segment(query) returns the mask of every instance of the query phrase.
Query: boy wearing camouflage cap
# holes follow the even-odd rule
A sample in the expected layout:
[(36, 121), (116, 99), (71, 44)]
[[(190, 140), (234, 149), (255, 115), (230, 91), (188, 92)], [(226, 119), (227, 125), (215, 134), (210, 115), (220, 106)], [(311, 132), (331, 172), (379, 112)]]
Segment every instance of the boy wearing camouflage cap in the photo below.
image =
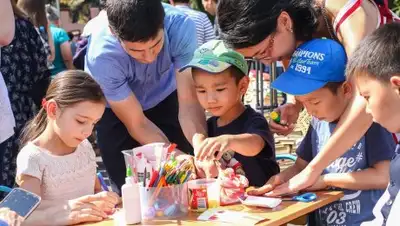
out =
[(225, 166), (235, 168), (237, 173), (244, 172), (249, 181), (249, 186), (262, 186), (272, 176), (279, 172), (279, 167), (275, 160), (275, 153), (273, 136), (269, 129), (267, 121), (262, 114), (258, 113), (250, 107), (243, 104), (242, 99), (247, 90), (249, 83), (247, 63), (242, 55), (228, 48), (219, 40), (214, 40), (206, 43), (197, 49), (194, 54), (192, 61), (181, 69), (192, 68), (192, 73), (198, 99), (202, 107), (213, 115), (207, 122), (209, 138), (205, 138), (201, 135), (195, 136), (193, 143), (197, 159), (202, 160), (211, 160), (216, 159), (220, 160)]

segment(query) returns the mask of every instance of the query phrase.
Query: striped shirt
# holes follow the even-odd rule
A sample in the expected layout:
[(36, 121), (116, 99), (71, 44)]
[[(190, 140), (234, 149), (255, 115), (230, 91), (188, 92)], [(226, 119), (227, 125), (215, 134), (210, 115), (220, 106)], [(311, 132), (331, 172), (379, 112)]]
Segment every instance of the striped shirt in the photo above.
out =
[(210, 21), (210, 20), (205, 13), (192, 9), (188, 6), (184, 5), (176, 5), (175, 7), (182, 11), (194, 21), (196, 26), (196, 30), (197, 36), (198, 46), (200, 46), (205, 43), (211, 40), (215, 40), (215, 35), (213, 27)]

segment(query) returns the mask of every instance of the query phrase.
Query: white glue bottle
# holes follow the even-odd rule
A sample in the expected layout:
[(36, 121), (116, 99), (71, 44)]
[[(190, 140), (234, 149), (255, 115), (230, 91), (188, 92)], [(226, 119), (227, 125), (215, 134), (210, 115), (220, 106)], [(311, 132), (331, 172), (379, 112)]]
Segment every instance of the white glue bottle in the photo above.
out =
[(122, 187), (122, 193), (123, 211), (126, 224), (136, 224), (141, 222), (142, 220), (141, 214), (140, 191), (139, 183), (135, 183), (130, 166), (127, 167), (126, 178), (126, 182)]

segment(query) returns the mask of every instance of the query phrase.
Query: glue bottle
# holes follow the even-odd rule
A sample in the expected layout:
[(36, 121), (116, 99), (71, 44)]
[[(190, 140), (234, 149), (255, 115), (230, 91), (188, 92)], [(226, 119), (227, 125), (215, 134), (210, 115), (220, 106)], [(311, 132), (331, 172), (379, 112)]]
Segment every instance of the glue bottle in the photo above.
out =
[(126, 224), (135, 224), (140, 223), (142, 219), (141, 214), (140, 191), (139, 183), (135, 183), (135, 182), (132, 175), (132, 171), (130, 166), (127, 167), (126, 176), (126, 182), (122, 187), (122, 193), (123, 211)]
[(270, 118), (275, 122), (280, 124), (280, 116), (278, 112), (272, 111), (270, 114)]

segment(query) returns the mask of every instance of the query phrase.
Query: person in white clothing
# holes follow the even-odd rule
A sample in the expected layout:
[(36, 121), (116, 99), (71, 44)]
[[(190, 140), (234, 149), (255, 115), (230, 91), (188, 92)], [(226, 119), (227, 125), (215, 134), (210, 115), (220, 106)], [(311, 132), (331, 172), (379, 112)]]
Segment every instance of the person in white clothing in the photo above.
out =
[[(352, 54), (347, 66), (346, 72), (349, 80), (355, 80), (359, 93), (367, 101), (367, 112), (373, 116), (373, 120), (381, 125), (391, 132), (396, 133), (400, 133), (400, 28), (400, 23), (392, 23), (383, 26), (375, 31), (364, 39)], [(385, 192), (375, 205), (373, 212), (375, 219), (369, 222), (364, 222), (361, 226), (369, 226), (382, 225), (386, 226), (399, 225), (396, 214), (400, 213), (400, 145), (398, 144), (390, 164), (389, 178), (390, 176), (389, 184)]]
[(183, 12), (191, 19), (195, 22), (198, 46), (200, 46), (207, 42), (216, 39), (215, 34), (213, 26), (210, 20), (206, 14), (202, 12), (192, 9), (189, 4), (190, 0), (170, 0), (170, 3)]
[(87, 139), (91, 133), (94, 127), (105, 111), (105, 97), (99, 85), (86, 72), (75, 70), (60, 72), (52, 81), (42, 102), (42, 107), (39, 112), (30, 123), (28, 123), (23, 132), (21, 142), (24, 146), (17, 156), (17, 171), (16, 182), (20, 187), (39, 195), (43, 201), (61, 202), (95, 194), (103, 198), (95, 203), (102, 210), (98, 213), (100, 218), (104, 213), (112, 213), (116, 204), (120, 202), (119, 196), (113, 192), (102, 191), (100, 183), (96, 176), (96, 162), (94, 150)]
[(81, 36), (84, 37), (89, 37), (92, 33), (102, 29), (101, 28), (105, 25), (103, 24), (108, 24), (107, 13), (105, 9), (106, 5), (106, 0), (100, 0), (99, 3), (99, 7), (100, 11), (98, 15), (90, 20), (88, 22), (83, 29)]
[[(0, 73), (0, 126), (0, 153), (2, 153), (4, 148), (3, 149), (4, 141), (11, 137), (14, 133), (15, 121), (11, 108), (10, 101), (8, 95), (8, 91), (1, 72)], [(14, 36), (15, 29), (15, 25), (13, 12), (10, 0), (0, 0), (0, 5), (3, 5), (0, 9), (0, 21), (2, 21), (2, 25), (0, 27), (0, 48), (9, 44), (12, 40)], [(0, 52), (0, 60), (1, 58), (1, 50)], [(0, 62), (0, 68), (1, 66), (1, 60)]]

